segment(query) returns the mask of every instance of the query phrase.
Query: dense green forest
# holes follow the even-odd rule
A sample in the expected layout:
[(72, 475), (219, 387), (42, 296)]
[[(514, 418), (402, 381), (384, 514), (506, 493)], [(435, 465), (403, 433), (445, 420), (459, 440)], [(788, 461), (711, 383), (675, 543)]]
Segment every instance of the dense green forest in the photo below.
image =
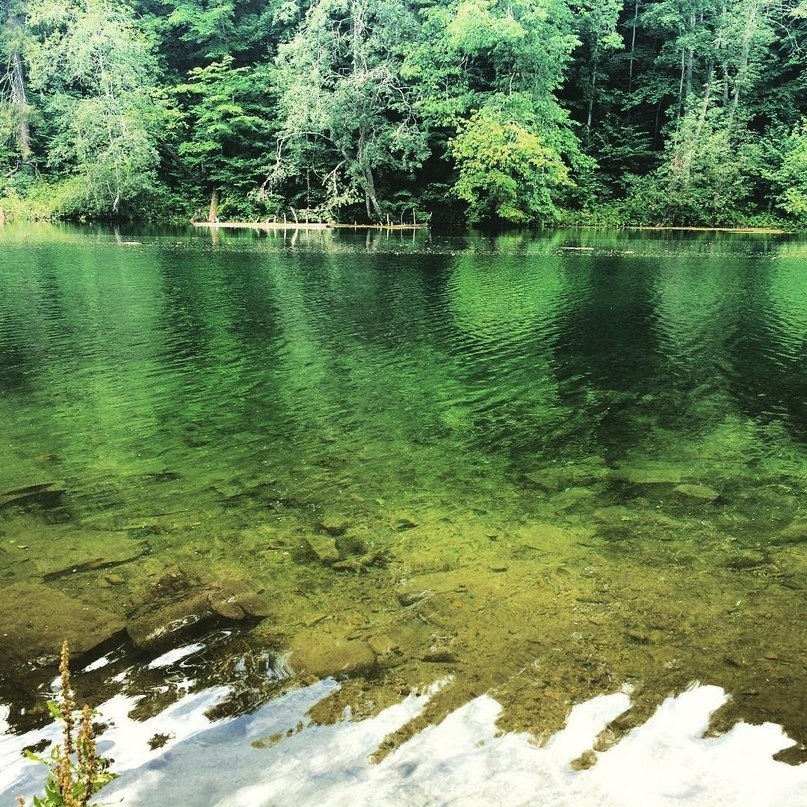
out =
[(807, 0), (2, 0), (3, 75), (0, 84), (0, 204), (6, 216), (158, 219), (195, 218), (413, 222), (431, 216), (433, 222), (583, 223), (697, 225), (807, 225)]

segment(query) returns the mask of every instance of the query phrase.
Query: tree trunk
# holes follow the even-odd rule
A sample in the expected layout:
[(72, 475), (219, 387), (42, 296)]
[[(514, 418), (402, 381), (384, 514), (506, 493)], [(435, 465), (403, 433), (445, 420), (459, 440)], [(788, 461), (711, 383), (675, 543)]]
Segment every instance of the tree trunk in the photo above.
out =
[(377, 199), (372, 170), (369, 166), (365, 166), (363, 170), (364, 178), (366, 207), (369, 218), (375, 216), (376, 219), (380, 220), (384, 217)]
[(760, 8), (759, 3), (754, 2), (749, 7), (743, 32), (742, 47), (740, 61), (735, 78), (729, 114), (729, 123), (733, 122), (737, 110), (740, 94), (741, 86), (746, 79), (748, 71), (751, 43), (752, 38), (757, 28), (758, 18)]
[[(684, 95), (685, 101), (690, 97), (692, 90), (692, 84), (694, 57), (694, 49), (691, 45), (687, 50), (686, 82), (685, 97)], [(696, 28), (696, 17), (694, 13), (691, 12), (689, 22), (689, 34), (693, 36)]]
[(26, 97), (22, 59), (19, 52), (15, 51), (11, 58), (11, 101), (17, 113), (17, 143), (22, 159), (27, 160), (31, 155), (29, 129), (29, 109)]
[(714, 72), (711, 64), (708, 69), (708, 73), (698, 121), (695, 131), (694, 136), (690, 142), (685, 145), (686, 150), (682, 156), (681, 165), (681, 173), (683, 180), (683, 185), (688, 185), (690, 177), (690, 170), (693, 159), (699, 148), (700, 140), (705, 124), (711, 98), (713, 75)]
[(10, 102), (15, 115), (16, 130), (15, 137), (20, 154), (25, 162), (31, 155), (29, 127), (30, 111), (26, 97), (24, 66), (19, 44), (20, 36), (23, 26), (17, 9), (13, 8), (10, 0), (6, 0), (5, 4), (6, 20), (5, 36), (11, 45), (8, 57), (8, 66), (6, 76), (10, 90)]
[(381, 221), (382, 217), (382, 213), (377, 199), (373, 175), (371, 166), (365, 162), (365, 131), (361, 128), (357, 148), (356, 161), (362, 166), (363, 182), (366, 210), (369, 219), (375, 218)]
[(632, 87), (635, 53), (636, 31), (638, 20), (638, 16), (639, 0), (634, 0), (634, 13), (632, 30), (630, 54), (629, 59), (629, 71), (628, 92), (631, 92)]
[(590, 92), (587, 115), (586, 132), (588, 138), (591, 132), (596, 91), (597, 73), (597, 66), (598, 56), (594, 61), (592, 67), (592, 73), (590, 85)]
[(219, 195), (218, 190), (213, 190), (211, 194), (210, 205), (207, 219), (208, 223), (214, 223), (218, 222), (218, 213), (217, 215), (219, 200)]

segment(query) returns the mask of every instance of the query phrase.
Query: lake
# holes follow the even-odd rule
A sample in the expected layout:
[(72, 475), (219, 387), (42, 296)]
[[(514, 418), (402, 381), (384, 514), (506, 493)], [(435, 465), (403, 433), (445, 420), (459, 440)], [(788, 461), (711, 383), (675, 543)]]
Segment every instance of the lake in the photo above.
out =
[(608, 725), (610, 745), (649, 717), (665, 698), (697, 682), (721, 687), (731, 698), (712, 716), (712, 731), (724, 731), (740, 720), (779, 723), (798, 745), (780, 758), (803, 762), (807, 715), (807, 240), (791, 235), (710, 232), (561, 230), (497, 236), (442, 237), (422, 231), (115, 230), (89, 227), (10, 225), (0, 229), (0, 690), (8, 735), (42, 728), (61, 639), (71, 639), (79, 698), (97, 704), (121, 691), (139, 698), (135, 718), (152, 719), (191, 689), (227, 686), (211, 717), (246, 715), (319, 679), (342, 682), (312, 709), (314, 723), (332, 725), (349, 707), (354, 718), (370, 717), (416, 690), (443, 681), (422, 711), (386, 736), (377, 758), (487, 692), (501, 704), (498, 727), (546, 738), (563, 727), (571, 705), (630, 686), (632, 706)]

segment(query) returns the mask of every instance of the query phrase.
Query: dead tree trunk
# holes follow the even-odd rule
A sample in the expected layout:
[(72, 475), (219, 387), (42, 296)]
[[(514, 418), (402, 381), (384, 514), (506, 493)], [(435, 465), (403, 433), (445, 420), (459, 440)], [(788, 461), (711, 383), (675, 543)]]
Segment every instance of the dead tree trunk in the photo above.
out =
[(369, 166), (365, 166), (363, 170), (364, 178), (364, 185), (366, 206), (368, 217), (373, 218), (380, 220), (384, 217), (377, 198), (372, 170)]
[(25, 162), (31, 155), (30, 141), (30, 110), (27, 99), (25, 84), (25, 75), (20, 42), (22, 35), (23, 24), (18, 10), (10, 0), (5, 1), (6, 29), (5, 34), (9, 43), (8, 67), (6, 74), (9, 86), (9, 99), (14, 112), (15, 126), (15, 137), (20, 155)]
[(217, 215), (219, 200), (219, 195), (218, 190), (213, 190), (211, 194), (210, 205), (207, 219), (208, 223), (214, 223), (218, 222), (218, 213)]

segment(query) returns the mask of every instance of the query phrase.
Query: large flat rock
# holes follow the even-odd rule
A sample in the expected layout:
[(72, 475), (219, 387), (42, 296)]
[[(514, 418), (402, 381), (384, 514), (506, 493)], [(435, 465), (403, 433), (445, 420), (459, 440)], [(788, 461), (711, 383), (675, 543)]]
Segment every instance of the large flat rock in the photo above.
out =
[(84, 654), (121, 632), (125, 626), (123, 619), (116, 615), (71, 597), (49, 586), (38, 583), (16, 583), (4, 589), (0, 604), (0, 654), (4, 660), (15, 665), (39, 660), (44, 662), (57, 659), (64, 639), (68, 641), (72, 657)]
[(291, 645), (290, 664), (294, 670), (321, 678), (344, 675), (362, 675), (373, 671), (377, 666), (376, 654), (367, 642), (331, 635), (323, 631), (311, 630), (297, 635)]

